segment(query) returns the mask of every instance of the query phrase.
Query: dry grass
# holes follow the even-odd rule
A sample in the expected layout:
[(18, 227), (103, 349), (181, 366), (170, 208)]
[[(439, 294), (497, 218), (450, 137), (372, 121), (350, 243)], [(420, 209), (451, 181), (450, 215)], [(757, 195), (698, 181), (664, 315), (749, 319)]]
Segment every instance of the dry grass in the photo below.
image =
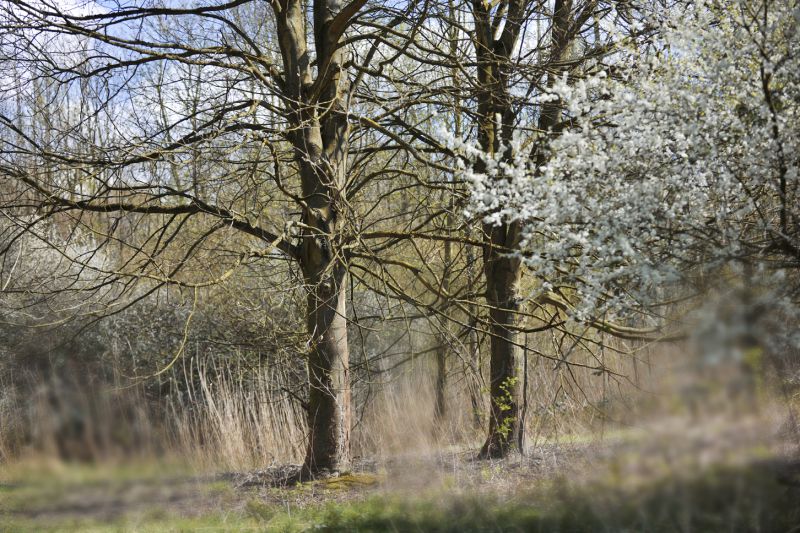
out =
[[(58, 387), (43, 380), (38, 387), (24, 391), (7, 384), (0, 396), (0, 460), (7, 462), (24, 455), (89, 459), (173, 456), (204, 472), (243, 471), (302, 461), (305, 438), (305, 422), (302, 407), (289, 393), (290, 379), (274, 367), (251, 368), (229, 363), (188, 363), (188, 367), (175, 371), (170, 378), (185, 392), (154, 401), (148, 398), (142, 385), (132, 386), (121, 378), (112, 384), (97, 382), (85, 387), (61, 387), (71, 396), (58, 403)], [(776, 399), (768, 384), (771, 378), (764, 369), (748, 374), (738, 362), (701, 366), (685, 345), (641, 347), (632, 355), (617, 353), (608, 346), (599, 356), (611, 373), (599, 375), (589, 369), (529, 356), (527, 368), (526, 444), (534, 449), (550, 443), (584, 442), (610, 436), (662, 420), (702, 417), (704, 411), (737, 413), (754, 411), (759, 404)], [(356, 383), (353, 455), (378, 460), (477, 449), (486, 428), (476, 425), (466, 382), (482, 378), (470, 375), (454, 356), (449, 360), (448, 419), (440, 424), (433, 420), (433, 358), (416, 358), (405, 366), (380, 374), (372, 383)], [(568, 362), (590, 366), (597, 364), (598, 355), (575, 351)], [(81, 426), (65, 436), (71, 410), (81, 411)], [(615, 349), (628, 350), (632, 347), (617, 345)]]
[(170, 401), (168, 407), (169, 446), (172, 453), (208, 471), (252, 469), (278, 463), (295, 462), (302, 457), (305, 434), (304, 415), (300, 406), (280, 389), (280, 378), (266, 369), (260, 369), (246, 375), (238, 369), (222, 368), (210, 368), (200, 365), (195, 374), (198, 379), (188, 382), (188, 399), (182, 402)]

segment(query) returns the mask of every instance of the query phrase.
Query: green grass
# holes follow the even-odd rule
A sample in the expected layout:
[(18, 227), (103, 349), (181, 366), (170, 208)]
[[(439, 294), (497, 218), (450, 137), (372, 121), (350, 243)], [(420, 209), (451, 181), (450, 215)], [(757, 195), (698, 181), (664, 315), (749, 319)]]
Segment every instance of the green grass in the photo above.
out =
[(321, 531), (334, 532), (427, 531), (444, 533), (465, 531), (574, 532), (628, 531), (657, 532), (691, 531), (696, 532), (743, 531), (787, 532), (800, 525), (800, 489), (779, 483), (774, 473), (755, 467), (739, 469), (716, 469), (694, 479), (665, 479), (634, 491), (624, 490), (603, 484), (572, 486), (564, 482), (550, 483), (507, 499), (483, 495), (450, 496), (433, 493), (413, 499), (371, 497), (363, 502), (317, 507), (292, 516), (280, 512), (270, 517), (265, 524), (266, 531)]
[(146, 516), (121, 519), (110, 522), (101, 522), (88, 519), (70, 520), (57, 524), (48, 524), (33, 520), (12, 520), (0, 526), (0, 532), (7, 533), (55, 533), (70, 532), (93, 533), (154, 533), (213, 532), (264, 531), (264, 525), (253, 519), (237, 515), (233, 516), (219, 514), (193, 518), (172, 516), (160, 517), (150, 517)]
[[(365, 499), (323, 503), (311, 503), (303, 507), (289, 507), (259, 499), (258, 493), (244, 493), (217, 500), (199, 516), (188, 518), (165, 506), (155, 506), (108, 520), (96, 517), (53, 521), (12, 513), (0, 518), (0, 532), (54, 532), (58, 531), (105, 532), (257, 531), (262, 532), (295, 532), (308, 531), (341, 532), (428, 531), (435, 532), (507, 531), (512, 532), (660, 532), (689, 531), (696, 532), (739, 531), (788, 532), (800, 525), (800, 487), (779, 482), (775, 470), (758, 462), (743, 466), (713, 468), (690, 477), (666, 476), (635, 487), (622, 488), (612, 480), (590, 483), (572, 483), (562, 480), (538, 482), (536, 486), (522, 489), (510, 496), (470, 493), (457, 494), (439, 489), (411, 495), (387, 494), (365, 489), (355, 497)], [(25, 500), (13, 496), (21, 488), (4, 487), (0, 493), (0, 501), (7, 512), (25, 510)], [(39, 504), (42, 500), (27, 486), (25, 494)]]

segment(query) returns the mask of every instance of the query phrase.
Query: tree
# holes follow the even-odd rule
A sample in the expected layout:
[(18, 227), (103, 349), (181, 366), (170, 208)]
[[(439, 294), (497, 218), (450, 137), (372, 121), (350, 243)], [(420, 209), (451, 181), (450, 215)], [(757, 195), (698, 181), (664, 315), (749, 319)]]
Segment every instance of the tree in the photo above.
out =
[[(407, 108), (418, 112), (394, 117), (394, 123), (403, 139), (406, 152), (425, 156), (427, 186), (433, 189), (445, 179), (453, 194), (448, 207), (411, 231), (393, 233), (394, 243), (425, 240), (453, 243), (482, 250), (485, 286), (469, 283), (466, 289), (449, 278), (453, 266), (433, 273), (423, 251), (410, 249), (411, 256), (418, 255), (419, 263), (408, 259), (380, 265), (381, 273), (393, 267), (406, 269), (428, 289), (424, 295), (417, 296), (405, 286), (392, 285), (390, 292), (439, 319), (456, 323), (466, 331), (484, 333), (490, 343), (490, 407), (488, 436), (480, 454), (483, 458), (505, 456), (519, 441), (519, 404), (521, 333), (554, 330), (580, 341), (580, 335), (566, 327), (565, 315), (571, 310), (550, 293), (532, 302), (535, 311), (523, 310), (520, 289), (524, 263), (521, 259), (523, 222), (506, 210), (507, 204), (487, 194), (481, 209), (470, 209), (476, 216), (462, 216), (470, 194), (480, 203), (485, 192), (511, 184), (503, 169), (521, 161), (543, 164), (548, 157), (547, 144), (565, 126), (559, 122), (561, 104), (542, 97), (563, 71), (582, 75), (597, 67), (622, 38), (633, 38), (643, 31), (626, 21), (622, 11), (599, 2), (557, 2), (552, 5), (536, 2), (503, 2), (489, 6), (479, 2), (460, 7), (450, 3), (432, 7), (426, 24), (420, 28), (422, 38), (409, 41), (404, 53), (413, 62), (413, 72), (429, 83), (420, 89), (411, 81), (404, 92), (413, 87), (418, 100)], [(634, 331), (596, 322), (597, 330), (634, 335)], [(443, 356), (439, 352), (437, 377), (444, 374)], [(563, 362), (566, 358), (560, 355), (536, 354)], [(539, 323), (534, 326), (522, 326), (523, 317)], [(610, 25), (628, 37), (600, 28)], [(484, 176), (491, 185), (483, 186), (477, 176)], [(529, 133), (524, 145), (514, 142)], [(548, 276), (535, 276), (544, 285)], [(468, 170), (451, 163), (460, 160)], [(430, 300), (444, 304), (436, 309)], [(450, 212), (458, 223), (451, 224)]]
[[(362, 0), (314, 2), (313, 7), (297, 0), (262, 3), (245, 0), (166, 7), (95, 5), (81, 8), (10, 0), (2, 3), (3, 71), (19, 70), (4, 80), (3, 100), (20, 104), (0, 116), (4, 136), (0, 172), (15, 184), (2, 205), (17, 230), (12, 242), (27, 232), (47, 243), (47, 223), (59, 217), (73, 235), (85, 235), (85, 249), (60, 251), (82, 272), (104, 276), (106, 281), (87, 280), (80, 290), (91, 291), (120, 281), (123, 294), (134, 295), (134, 286), (151, 284), (140, 292), (148, 295), (160, 285), (171, 284), (197, 291), (210, 284), (223, 282), (245, 262), (290, 260), (298, 266), (307, 295), (308, 371), (308, 439), (303, 476), (348, 470), (350, 463), (351, 400), (346, 298), (349, 263), (361, 222), (352, 205), (354, 194), (383, 176), (380, 166), (364, 173), (371, 151), (354, 158), (350, 143), (374, 123), (356, 118), (355, 109), (368, 109), (369, 101), (359, 103), (360, 89), (373, 73), (369, 64), (394, 35), (390, 30), (405, 19), (404, 12)], [(46, 82), (53, 90), (47, 99), (29, 98), (32, 83)], [(87, 135), (84, 117), (103, 123), (103, 136)], [(122, 252), (113, 260), (105, 253), (113, 242)], [(199, 250), (212, 250), (203, 255), (210, 264), (197, 265)], [(182, 83), (186, 89), (170, 96), (168, 90)], [(94, 95), (91, 105), (78, 89), (82, 88)], [(44, 126), (34, 124), (33, 116), (45, 116)], [(138, 231), (124, 233), (121, 220)]]
[[(634, 314), (654, 313), (668, 301), (731, 292), (742, 311), (717, 341), (732, 348), (759, 345), (779, 354), (797, 343), (787, 325), (797, 318), (798, 276), (798, 120), (798, 3), (763, 0), (717, 0), (681, 3), (671, 9), (652, 9), (645, 20), (659, 31), (651, 49), (630, 48), (597, 74), (584, 79), (565, 74), (545, 97), (563, 105), (564, 131), (548, 145), (548, 163), (538, 168), (520, 160), (504, 170), (515, 176), (513, 185), (504, 191), (479, 177), (481, 193), (508, 208), (507, 215), (522, 222), (527, 247), (522, 250), (525, 263), (550, 277), (551, 283), (572, 287), (573, 316), (586, 321), (604, 314), (629, 322)], [(532, 236), (545, 235), (544, 246)]]
[[(545, 147), (552, 135), (557, 135), (562, 126), (558, 102), (539, 98), (544, 88), (551, 86), (565, 71), (580, 75), (590, 69), (612, 50), (618, 39), (613, 35), (600, 35), (600, 20), (612, 25), (619, 24), (619, 12), (601, 2), (561, 0), (546, 3), (521, 0), (490, 5), (480, 2), (471, 2), (470, 7), (474, 31), (471, 38), (474, 75), (469, 81), (471, 94), (477, 104), (473, 116), (477, 132), (476, 151), (468, 154), (469, 177), (484, 176), (488, 182), (472, 195), (481, 203), (478, 213), (482, 219), (483, 249), (483, 266), (486, 283), (485, 301), (489, 311), (490, 345), (490, 423), (487, 438), (480, 452), (481, 457), (504, 457), (520, 440), (519, 388), (521, 312), (520, 282), (524, 264), (520, 249), (538, 242), (523, 233), (525, 217), (507, 214), (507, 205), (487, 194), (492, 188), (509, 186), (514, 178), (503, 170), (521, 162), (534, 169), (545, 164), (548, 157)], [(524, 134), (528, 135), (525, 145), (515, 142)], [(558, 326), (558, 321), (553, 321), (539, 330)]]

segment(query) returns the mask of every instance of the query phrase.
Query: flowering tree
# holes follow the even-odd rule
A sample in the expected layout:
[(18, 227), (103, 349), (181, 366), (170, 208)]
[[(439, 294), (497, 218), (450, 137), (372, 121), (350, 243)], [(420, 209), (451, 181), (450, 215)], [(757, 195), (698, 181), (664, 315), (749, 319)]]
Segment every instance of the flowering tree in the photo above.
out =
[[(750, 309), (747, 328), (766, 316), (785, 317), (798, 301), (800, 254), (800, 213), (798, 209), (798, 178), (800, 79), (798, 28), (800, 13), (797, 1), (743, 0), (716, 0), (705, 2), (688, 2), (666, 11), (650, 11), (646, 17), (660, 30), (654, 47), (618, 53), (612, 66), (577, 80), (563, 76), (542, 99), (560, 103), (564, 130), (550, 143), (547, 163), (538, 165), (523, 155), (511, 162), (490, 161), (484, 173), (471, 173), (474, 208), (490, 221), (519, 220), (524, 225), (520, 256), (541, 281), (536, 297), (552, 300), (583, 322), (611, 315), (622, 321), (633, 311), (651, 310), (669, 294), (689, 290), (695, 295), (722, 280), (759, 286), (769, 290), (745, 291)], [(508, 142), (520, 146), (528, 141), (519, 135)], [(778, 313), (763, 314), (766, 307)]]

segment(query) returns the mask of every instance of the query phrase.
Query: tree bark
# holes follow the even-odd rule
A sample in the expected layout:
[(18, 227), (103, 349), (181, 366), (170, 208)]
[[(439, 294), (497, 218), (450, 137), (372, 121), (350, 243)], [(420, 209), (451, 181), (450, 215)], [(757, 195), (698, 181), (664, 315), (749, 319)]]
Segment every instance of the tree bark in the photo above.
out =
[(351, 393), (349, 379), (349, 357), (346, 310), (347, 263), (341, 246), (344, 225), (337, 217), (346, 196), (346, 176), (349, 127), (347, 118), (349, 81), (346, 74), (345, 55), (339, 43), (345, 27), (364, 1), (356, 0), (344, 7), (336, 0), (315, 1), (310, 22), (314, 35), (313, 49), (316, 53), (317, 74), (313, 75), (307, 31), (309, 21), (306, 4), (298, 0), (283, 0), (275, 11), (280, 47), (285, 70), (283, 91), (287, 97), (289, 129), (286, 136), (294, 148), (294, 158), (300, 174), (302, 196), (299, 200), (303, 212), (299, 262), (304, 275), (307, 291), (307, 325), (310, 341), (308, 360), (309, 391), (308, 412), (308, 445), (301, 476), (306, 479), (321, 474), (337, 474), (350, 469)]
[[(520, 227), (518, 223), (504, 221), (497, 225), (484, 224), (483, 228), (484, 242), (483, 267), (486, 284), (485, 300), (489, 307), (490, 357), (490, 404), (488, 436), (479, 454), (480, 458), (503, 457), (515, 448), (518, 430), (518, 378), (519, 351), (517, 346), (515, 330), (518, 319), (518, 300), (517, 289), (520, 272), (520, 260), (507, 255), (518, 247)], [(511, 2), (503, 31), (496, 38), (494, 29), (501, 14), (493, 14), (484, 3), (474, 0), (472, 6), (476, 30), (473, 38), (478, 64), (478, 140), (483, 152), (493, 156), (501, 151), (504, 160), (510, 160), (513, 155), (509, 146), (515, 122), (515, 117), (509, 85), (509, 73), (511, 66), (511, 55), (519, 35), (525, 0)], [(484, 161), (477, 161), (477, 172), (484, 172), (486, 168)]]
[(313, 111), (305, 119), (295, 138), (295, 156), (300, 168), (303, 194), (306, 200), (303, 216), (304, 228), (299, 261), (304, 275), (307, 291), (307, 326), (310, 342), (308, 358), (309, 391), (308, 414), (308, 446), (302, 472), (304, 479), (320, 474), (331, 475), (347, 471), (350, 467), (351, 394), (349, 376), (349, 355), (346, 310), (346, 291), (347, 269), (344, 253), (339, 246), (342, 236), (342, 229), (337, 219), (337, 203), (344, 193), (344, 176), (346, 145), (346, 126), (343, 132), (319, 121)]
[(434, 387), (434, 431), (440, 436), (443, 428), (447, 421), (446, 414), (446, 396), (447, 370), (447, 352), (448, 348), (445, 340), (443, 338), (438, 347), (436, 354), (436, 373)]
[[(447, 409), (446, 402), (447, 370), (447, 362), (449, 347), (448, 321), (446, 319), (441, 321), (438, 346), (436, 354), (436, 373), (434, 387), (435, 398), (434, 409), (434, 428), (437, 435), (441, 435), (446, 422)], [(450, 273), (452, 258), (452, 243), (445, 240), (444, 247), (444, 267), (442, 277), (442, 290), (449, 295), (450, 289)], [(451, 225), (451, 213), (453, 209), (452, 200), (445, 218), (445, 224), (449, 232)], [(446, 302), (442, 313), (446, 316), (449, 311)]]
[[(504, 457), (515, 448), (521, 429), (519, 423), (519, 372), (520, 352), (515, 328), (519, 319), (518, 283), (520, 275), (520, 259), (505, 254), (493, 246), (484, 248), (484, 271), (486, 279), (486, 299), (489, 307), (490, 329), (490, 404), (488, 436), (479, 454), (480, 458)], [(519, 228), (514, 224), (485, 227), (486, 234), (492, 244), (503, 246), (508, 239), (515, 240)]]
[(350, 446), (351, 412), (351, 395), (349, 373), (349, 354), (346, 312), (346, 269), (344, 265), (335, 265), (329, 278), (314, 285), (308, 293), (308, 318), (307, 325), (311, 343), (308, 359), (309, 398), (308, 403), (308, 421), (309, 435), (306, 456), (303, 467), (303, 477), (312, 477), (322, 473), (333, 475), (348, 471), (351, 465)]
[[(481, 458), (502, 457), (517, 447), (519, 432), (523, 431), (519, 418), (519, 378), (520, 348), (516, 333), (519, 329), (519, 315), (518, 286), (521, 270), (520, 260), (512, 255), (520, 246), (520, 223), (516, 221), (502, 221), (497, 225), (484, 225), (484, 273), (486, 280), (486, 301), (490, 309), (490, 412), (488, 436), (479, 454)], [(481, 0), (473, 0), (472, 9), (475, 26), (473, 41), (478, 62), (478, 140), (482, 150), (489, 155), (501, 154), (503, 161), (511, 161), (514, 156), (510, 145), (517, 119), (511, 92), (510, 73), (514, 67), (512, 55), (529, 10), (530, 0), (509, 0), (507, 9), (494, 12)], [(562, 58), (571, 38), (569, 31), (571, 20), (572, 0), (555, 0), (552, 18), (551, 60), (556, 64)], [(559, 110), (555, 103), (543, 105), (538, 125), (540, 130), (547, 131), (555, 125)], [(534, 161), (544, 163), (545, 151), (540, 149), (531, 154)], [(476, 171), (485, 172), (485, 163), (478, 162)], [(494, 179), (507, 179), (504, 175)]]

